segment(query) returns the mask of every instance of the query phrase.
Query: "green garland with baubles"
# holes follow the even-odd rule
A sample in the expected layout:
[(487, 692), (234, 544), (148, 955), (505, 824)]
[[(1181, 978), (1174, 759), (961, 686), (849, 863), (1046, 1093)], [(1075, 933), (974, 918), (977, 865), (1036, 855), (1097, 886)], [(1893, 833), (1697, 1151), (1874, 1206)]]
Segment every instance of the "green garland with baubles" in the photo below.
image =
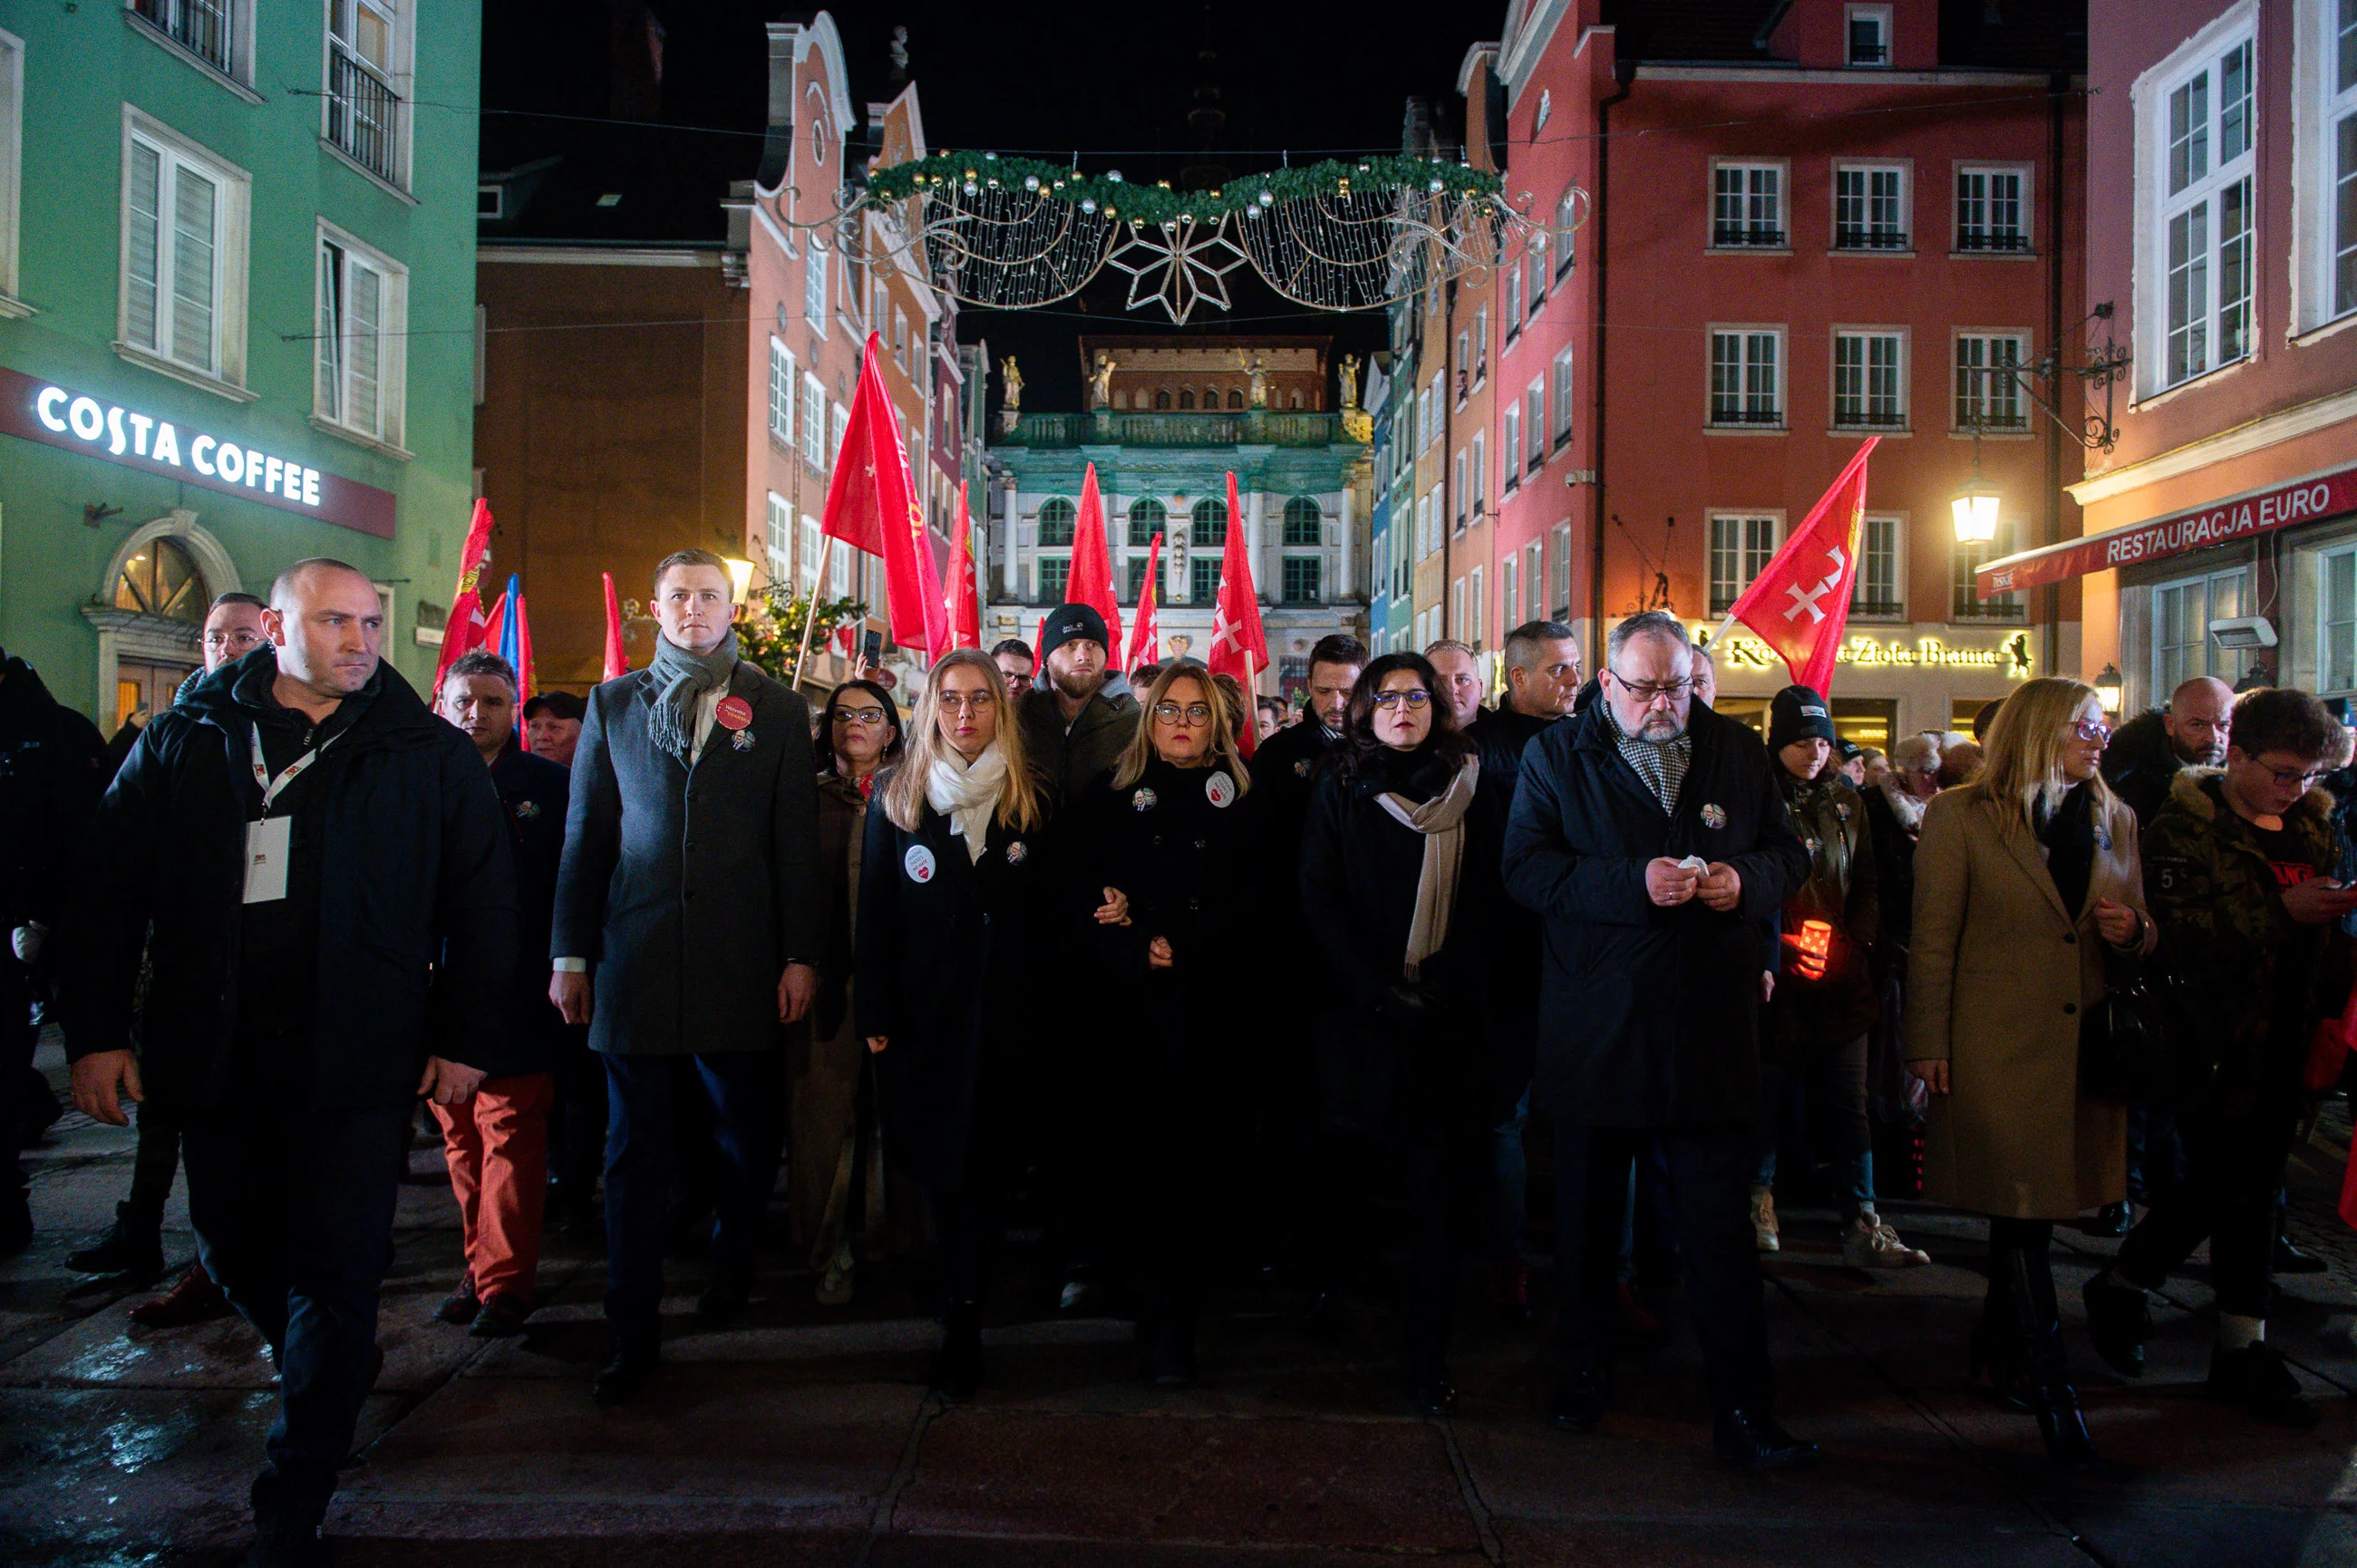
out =
[(987, 153), (949, 152), (877, 171), (867, 177), (870, 195), (891, 203), (938, 188), (952, 196), (977, 197), (986, 189), (1023, 190), (1070, 202), (1086, 213), (1150, 224), (1260, 212), (1280, 202), (1381, 191), (1474, 199), (1498, 197), (1503, 187), (1500, 177), (1465, 164), (1403, 155), (1282, 167), (1206, 190), (1174, 190), (1165, 182), (1133, 184), (1114, 168), (1091, 176), (1067, 165)]

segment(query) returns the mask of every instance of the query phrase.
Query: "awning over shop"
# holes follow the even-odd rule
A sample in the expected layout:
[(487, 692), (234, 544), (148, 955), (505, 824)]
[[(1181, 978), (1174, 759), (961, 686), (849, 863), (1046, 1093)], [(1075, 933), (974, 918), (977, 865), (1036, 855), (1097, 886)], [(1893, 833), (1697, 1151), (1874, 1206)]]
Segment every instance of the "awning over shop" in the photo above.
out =
[(2168, 517), (2013, 554), (1985, 564), (1975, 571), (1975, 591), (1982, 597), (2061, 581), (2096, 571), (2136, 564), (2271, 532), (2296, 523), (2315, 521), (2357, 510), (2357, 467), (2312, 475)]

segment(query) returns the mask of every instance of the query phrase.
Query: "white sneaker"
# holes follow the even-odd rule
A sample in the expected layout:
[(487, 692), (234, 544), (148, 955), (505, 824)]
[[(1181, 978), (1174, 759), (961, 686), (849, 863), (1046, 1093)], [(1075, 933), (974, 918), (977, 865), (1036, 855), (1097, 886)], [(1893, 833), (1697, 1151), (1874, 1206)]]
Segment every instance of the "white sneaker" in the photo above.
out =
[(1757, 1250), (1762, 1253), (1774, 1253), (1781, 1250), (1779, 1228), (1770, 1187), (1755, 1186), (1752, 1189), (1750, 1214)]
[(1870, 1210), (1846, 1224), (1843, 1230), (1843, 1260), (1845, 1266), (1860, 1269), (1893, 1269), (1929, 1264), (1929, 1253), (1907, 1245), (1894, 1230)]
[(855, 1259), (850, 1242), (845, 1241), (823, 1268), (815, 1294), (817, 1304), (828, 1306), (840, 1306), (851, 1303), (855, 1293)]

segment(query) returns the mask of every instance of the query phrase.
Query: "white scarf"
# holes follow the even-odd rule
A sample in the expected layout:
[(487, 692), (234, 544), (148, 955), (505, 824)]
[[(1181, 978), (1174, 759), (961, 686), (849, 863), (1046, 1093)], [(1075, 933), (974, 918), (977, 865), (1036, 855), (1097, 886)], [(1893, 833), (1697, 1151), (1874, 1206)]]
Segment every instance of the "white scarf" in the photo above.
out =
[(964, 837), (971, 863), (980, 859), (1006, 774), (1006, 763), (1001, 747), (994, 741), (969, 766), (953, 752), (946, 753), (934, 760), (927, 779), (927, 799), (931, 807), (951, 819), (952, 835)]

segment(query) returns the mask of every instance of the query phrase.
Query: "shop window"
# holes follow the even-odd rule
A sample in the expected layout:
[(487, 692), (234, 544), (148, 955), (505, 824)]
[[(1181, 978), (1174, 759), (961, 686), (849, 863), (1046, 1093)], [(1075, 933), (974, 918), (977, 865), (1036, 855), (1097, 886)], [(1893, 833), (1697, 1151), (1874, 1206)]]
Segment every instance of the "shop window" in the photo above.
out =
[(156, 537), (128, 558), (117, 578), (113, 597), (115, 608), (201, 627), (210, 607), (210, 596), (201, 575), (185, 548), (168, 537)]
[(2208, 632), (2211, 621), (2242, 616), (2248, 597), (2248, 568), (2228, 570), (2156, 584), (2150, 590), (2150, 694), (2154, 702), (2164, 702), (2184, 680), (2212, 675), (2233, 683), (2242, 674), (2233, 654), (2219, 647)]

